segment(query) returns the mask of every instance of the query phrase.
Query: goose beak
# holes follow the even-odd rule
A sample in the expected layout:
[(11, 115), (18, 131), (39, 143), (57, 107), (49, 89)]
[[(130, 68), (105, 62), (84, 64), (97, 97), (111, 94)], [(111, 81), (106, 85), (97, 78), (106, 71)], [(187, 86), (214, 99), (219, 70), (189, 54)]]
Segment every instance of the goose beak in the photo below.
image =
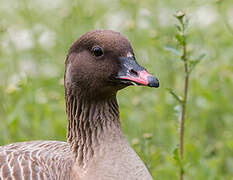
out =
[(145, 68), (144, 68), (137, 63), (134, 57), (121, 57), (120, 59), (119, 57), (120, 63), (120, 71), (118, 72), (117, 79), (122, 83), (130, 85), (141, 85), (145, 86), (154, 87), (156, 88), (159, 87), (159, 80), (155, 77), (148, 73)]

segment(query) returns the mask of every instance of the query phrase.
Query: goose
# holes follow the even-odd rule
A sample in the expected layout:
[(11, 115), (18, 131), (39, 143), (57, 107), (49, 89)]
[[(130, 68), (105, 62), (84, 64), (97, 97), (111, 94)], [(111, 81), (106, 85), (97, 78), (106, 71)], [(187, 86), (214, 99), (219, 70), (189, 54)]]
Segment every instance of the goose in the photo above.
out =
[(0, 147), (0, 179), (3, 180), (71, 180), (152, 180), (150, 173), (137, 154), (130, 146), (122, 132), (116, 95), (119, 90), (131, 85), (140, 85), (152, 87), (159, 87), (159, 82), (157, 78), (148, 73), (146, 69), (138, 64), (135, 58), (133, 50), (127, 38), (117, 32), (109, 30), (94, 30), (86, 33), (73, 43), (69, 50), (65, 64), (65, 70), (64, 79), (66, 110), (68, 122), (67, 125), (67, 142), (51, 141), (42, 141), (20, 142), (7, 145)]

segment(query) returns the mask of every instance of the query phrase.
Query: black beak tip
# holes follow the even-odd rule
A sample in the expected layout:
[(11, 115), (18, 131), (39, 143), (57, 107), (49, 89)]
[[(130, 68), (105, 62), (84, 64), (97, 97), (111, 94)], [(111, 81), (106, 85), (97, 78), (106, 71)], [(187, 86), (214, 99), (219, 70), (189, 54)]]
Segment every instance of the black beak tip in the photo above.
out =
[(159, 86), (159, 81), (156, 77), (152, 76), (150, 76), (146, 79), (148, 80), (148, 85), (149, 87), (153, 87), (158, 88)]

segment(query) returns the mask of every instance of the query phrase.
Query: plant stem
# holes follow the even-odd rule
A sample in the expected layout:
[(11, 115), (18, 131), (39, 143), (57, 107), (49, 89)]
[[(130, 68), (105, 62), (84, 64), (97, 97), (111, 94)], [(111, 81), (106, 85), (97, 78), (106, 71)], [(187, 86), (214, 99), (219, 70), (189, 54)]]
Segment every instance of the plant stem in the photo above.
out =
[[(184, 32), (185, 34), (185, 29), (183, 21), (182, 20), (182, 25), (183, 41), (182, 50), (183, 48), (183, 53), (181, 57), (184, 63), (185, 83), (184, 81), (184, 92), (182, 106), (182, 110), (180, 126), (180, 135), (179, 152), (180, 158), (182, 161), (183, 157), (184, 145), (184, 141), (185, 123), (186, 107), (188, 94), (189, 76), (188, 63), (187, 54), (186, 41)], [(182, 167), (180, 170), (180, 180), (183, 180), (184, 172)]]

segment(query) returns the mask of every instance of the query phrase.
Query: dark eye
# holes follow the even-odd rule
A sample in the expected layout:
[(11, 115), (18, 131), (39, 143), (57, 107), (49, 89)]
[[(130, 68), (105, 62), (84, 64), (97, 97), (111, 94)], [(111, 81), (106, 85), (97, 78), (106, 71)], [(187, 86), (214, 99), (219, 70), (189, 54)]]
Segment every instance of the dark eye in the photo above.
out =
[(93, 50), (93, 54), (97, 57), (104, 55), (103, 54), (103, 52), (101, 48), (99, 47), (93, 47), (92, 52)]

